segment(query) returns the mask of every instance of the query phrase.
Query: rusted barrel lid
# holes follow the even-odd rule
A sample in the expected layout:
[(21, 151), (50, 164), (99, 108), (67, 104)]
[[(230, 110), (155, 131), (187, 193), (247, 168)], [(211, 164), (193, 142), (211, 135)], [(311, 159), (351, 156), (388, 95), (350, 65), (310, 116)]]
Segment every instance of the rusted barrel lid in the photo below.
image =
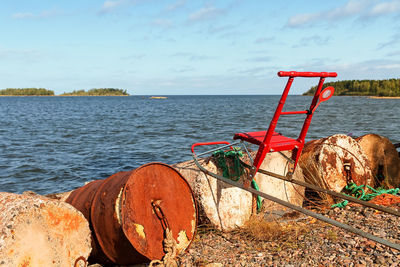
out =
[(197, 224), (197, 206), (191, 189), (189, 185), (182, 175), (175, 169), (165, 164), (159, 163), (149, 163), (137, 169), (132, 173), (127, 181), (123, 192), (121, 201), (122, 229), (128, 239), (135, 249), (142, 255), (151, 260), (160, 259), (165, 255), (163, 248), (164, 230), (162, 219), (168, 226), (177, 244), (178, 253), (183, 251), (189, 246), (195, 235)]

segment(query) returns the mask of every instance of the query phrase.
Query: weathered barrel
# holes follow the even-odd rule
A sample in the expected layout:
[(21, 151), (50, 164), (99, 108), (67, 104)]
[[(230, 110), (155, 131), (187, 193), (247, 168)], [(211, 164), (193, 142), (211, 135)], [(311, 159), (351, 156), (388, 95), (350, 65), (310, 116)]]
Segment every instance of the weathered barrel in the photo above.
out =
[[(188, 177), (188, 181), (190, 182), (198, 203), (199, 209), (199, 216), (202, 223), (210, 223), (217, 228), (221, 230), (228, 231), (236, 229), (244, 225), (245, 222), (250, 218), (252, 211), (252, 197), (251, 193), (225, 183), (211, 176), (204, 173), (197, 168), (193, 161), (189, 161), (172, 165), (176, 168), (186, 177)], [(222, 171), (216, 165), (213, 160), (200, 160), (201, 165), (211, 172), (222, 175)], [(243, 181), (244, 176), (239, 179), (239, 183)]]
[[(349, 182), (353, 182), (359, 185), (374, 185), (374, 181), (371, 170), (369, 161), (364, 152), (357, 142), (352, 138), (346, 135), (340, 134), (336, 134), (325, 138), (311, 141), (306, 143), (302, 154), (299, 163), (303, 170), (306, 181), (318, 186), (340, 192)], [(328, 201), (332, 201), (331, 197), (323, 193), (319, 194)]]
[(149, 163), (131, 171), (117, 173), (104, 180), (96, 180), (72, 192), (66, 201), (81, 211), (89, 221), (93, 232), (93, 251), (90, 260), (98, 263), (127, 265), (148, 262), (152, 260), (160, 260), (165, 254), (163, 244), (167, 227), (172, 232), (172, 236), (176, 243), (176, 249), (178, 253), (182, 252), (189, 246), (195, 235), (197, 224), (197, 209), (191, 188), (182, 175), (172, 167), (161, 163)]
[[(255, 179), (260, 191), (295, 205), (299, 206), (303, 205), (305, 189), (304, 187), (269, 176), (259, 172), (255, 175)], [(294, 165), (287, 160), (291, 157), (291, 151), (285, 151), (281, 153), (278, 152), (268, 153), (260, 167), (260, 169), (266, 170), (270, 172), (284, 176), (286, 176), (289, 170), (291, 170)], [(262, 207), (264, 211), (281, 210), (282, 206), (270, 200), (264, 199)], [(293, 174), (292, 179), (300, 181), (305, 181), (301, 167), (297, 166)]]
[(67, 203), (53, 200), (36, 195), (22, 195), (0, 192), (0, 266), (85, 266), (91, 249), (90, 240), (90, 231), (88, 222), (80, 212)]
[(373, 175), (376, 179), (379, 184), (383, 183), (384, 186), (393, 187), (400, 187), (400, 158), (397, 151), (395, 147), (388, 138), (375, 134), (368, 134), (363, 136), (356, 138), (357, 141), (365, 153), (369, 160), (371, 168)]
[[(217, 228), (226, 231), (233, 230), (243, 226), (248, 220), (252, 214), (252, 194), (238, 187), (232, 186), (204, 173), (198, 169), (193, 160), (172, 165), (176, 168), (186, 177), (193, 189), (199, 208), (199, 216), (202, 223), (209, 222)], [(255, 179), (261, 192), (264, 192), (296, 205), (302, 205), (303, 201), (304, 188), (257, 172)], [(261, 166), (262, 169), (282, 175), (286, 175), (289, 165), (287, 159), (278, 153), (268, 153)], [(200, 164), (208, 170), (221, 176), (223, 171), (217, 166), (212, 158), (200, 160)], [(264, 200), (263, 205), (263, 211), (268, 211), (283, 208), (277, 204), (268, 200)], [(304, 181), (300, 166), (299, 166), (294, 173), (294, 179)], [(238, 181), (238, 183), (243, 183), (243, 179), (248, 179), (245, 172)], [(256, 151), (251, 155), (254, 159)], [(289, 155), (289, 153), (284, 151), (285, 155)], [(248, 163), (247, 159), (241, 158)]]

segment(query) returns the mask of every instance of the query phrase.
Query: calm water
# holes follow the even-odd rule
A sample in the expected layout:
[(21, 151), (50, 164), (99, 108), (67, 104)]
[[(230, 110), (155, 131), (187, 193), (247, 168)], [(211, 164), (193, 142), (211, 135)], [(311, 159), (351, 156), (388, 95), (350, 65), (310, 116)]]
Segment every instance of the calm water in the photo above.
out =
[[(27, 190), (43, 193), (67, 191), (82, 185), (86, 181), (105, 178), (117, 172), (136, 168), (146, 163), (157, 161), (171, 164), (191, 159), (190, 146), (195, 142), (230, 140), (235, 132), (262, 130), (266, 128), (280, 96), (171, 96), (164, 100), (150, 99), (138, 96), (129, 97), (0, 97), (0, 191), (6, 191), (20, 193)], [(320, 105), (313, 119), (308, 135), (307, 140), (319, 138), (338, 133), (351, 133), (355, 136), (371, 133), (381, 134), (396, 142), (400, 142), (400, 120), (400, 100), (380, 99), (372, 99), (357, 97), (335, 97)], [(301, 123), (296, 123), (297, 119), (303, 119), (301, 115), (296, 117), (290, 116), (281, 119), (277, 130), (288, 136), (295, 137), (298, 133)], [(312, 98), (301, 96), (289, 96), (286, 109), (295, 110), (305, 109)]]

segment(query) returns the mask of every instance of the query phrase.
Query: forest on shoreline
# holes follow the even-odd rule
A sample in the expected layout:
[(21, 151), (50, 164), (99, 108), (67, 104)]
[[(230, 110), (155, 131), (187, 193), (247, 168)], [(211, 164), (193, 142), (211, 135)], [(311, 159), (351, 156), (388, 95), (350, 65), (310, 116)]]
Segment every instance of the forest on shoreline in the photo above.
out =
[[(328, 86), (333, 86), (335, 89), (335, 95), (344, 96), (367, 96), (390, 97), (400, 97), (400, 79), (389, 79), (385, 80), (347, 80), (331, 82), (324, 83), (324, 88)], [(313, 86), (312, 88), (302, 95), (314, 95), (317, 86)]]
[[(60, 94), (59, 96), (129, 96), (126, 90), (122, 89), (108, 88), (95, 88), (87, 91), (83, 90), (74, 90), (73, 92)], [(9, 88), (0, 90), (0, 96), (56, 96), (53, 90), (49, 90), (44, 88)]]
[(111, 88), (95, 88), (87, 91), (83, 90), (75, 90), (72, 92), (68, 93), (64, 93), (59, 96), (129, 96), (129, 93), (128, 95), (127, 90)]
[(6, 89), (0, 90), (0, 96), (54, 96), (54, 91), (45, 89), (46, 88), (8, 88)]

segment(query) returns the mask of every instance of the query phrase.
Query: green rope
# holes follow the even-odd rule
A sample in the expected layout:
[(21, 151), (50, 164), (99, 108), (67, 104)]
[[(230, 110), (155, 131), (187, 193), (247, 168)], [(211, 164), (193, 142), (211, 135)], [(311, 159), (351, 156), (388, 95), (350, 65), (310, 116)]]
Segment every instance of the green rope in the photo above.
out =
[[(222, 150), (218, 150), (213, 153), (213, 157), (215, 158), (217, 166), (222, 170), (222, 176), (237, 182), (240, 178), (240, 177), (244, 172), (243, 166), (241, 164), (239, 158), (243, 156), (243, 152), (242, 152), (240, 147), (233, 147), (233, 150), (224, 151)], [(259, 196), (257, 196), (257, 211), (260, 212), (262, 205), (262, 198)], [(251, 186), (255, 189), (259, 191), (259, 188), (254, 178), (251, 182)], [(229, 168), (226, 163), (228, 158), (229, 159), (233, 160), (233, 167)]]
[[(258, 194), (257, 196), (257, 200), (256, 198), (257, 206), (257, 212), (260, 212), (262, 207), (262, 199)], [(251, 181), (251, 185), (255, 190), (259, 191), (259, 189), (258, 185), (254, 179)]]
[[(239, 180), (241, 175), (244, 173), (243, 168), (240, 163), (240, 161), (239, 157), (243, 157), (243, 152), (237, 147), (233, 147), (233, 150), (226, 151), (220, 150), (214, 151), (213, 155), (217, 162), (217, 166), (222, 169), (223, 173), (223, 177), (228, 178), (234, 181), (238, 181)], [(226, 158), (234, 160), (233, 161), (233, 168), (229, 168), (226, 163)]]
[[(400, 188), (386, 189), (380, 188), (382, 189), (375, 189), (370, 186), (366, 185), (360, 185), (358, 186), (354, 183), (349, 183), (344, 189), (344, 191), (348, 193), (345, 195), (351, 196), (364, 201), (369, 201), (376, 197), (383, 194), (387, 194), (398, 195)], [(345, 200), (341, 202), (333, 205), (330, 207), (333, 208), (337, 207), (341, 208), (345, 207), (348, 203), (348, 202), (349, 201)], [(365, 187), (366, 187), (372, 191), (374, 193), (366, 194), (365, 193), (364, 186)]]

